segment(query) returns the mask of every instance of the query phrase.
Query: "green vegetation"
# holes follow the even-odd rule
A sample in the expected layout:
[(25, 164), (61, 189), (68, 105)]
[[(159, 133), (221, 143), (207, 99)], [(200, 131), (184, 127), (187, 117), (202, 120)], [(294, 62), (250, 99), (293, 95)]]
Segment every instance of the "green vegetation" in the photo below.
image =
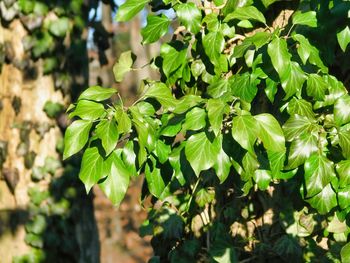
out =
[[(145, 79), (140, 85), (138, 100), (128, 108), (120, 98), (112, 103), (113, 90), (96, 87), (88, 88), (69, 110), (70, 116), (75, 118), (65, 135), (65, 159), (84, 149), (80, 178), (88, 191), (97, 183), (116, 206), (121, 202), (131, 178), (145, 174), (142, 200), (150, 196), (153, 205), (150, 209), (148, 219), (141, 228), (141, 235), (151, 235), (155, 255), (149, 262), (348, 262), (350, 255), (349, 231), (350, 193), (350, 97), (346, 88), (349, 84), (349, 1), (287, 1), (265, 0), (257, 1), (221, 0), (189, 2), (177, 0), (149, 1), (128, 0), (118, 8), (117, 21), (129, 21), (148, 4), (154, 10), (175, 9), (178, 24), (172, 22), (163, 14), (149, 12), (146, 25), (141, 32), (144, 44), (155, 42), (169, 31), (170, 23), (175, 27), (171, 41), (162, 44), (160, 54), (150, 62), (150, 66), (159, 70), (160, 80)], [(114, 69), (118, 82), (132, 69), (133, 56), (131, 52), (125, 52)]]

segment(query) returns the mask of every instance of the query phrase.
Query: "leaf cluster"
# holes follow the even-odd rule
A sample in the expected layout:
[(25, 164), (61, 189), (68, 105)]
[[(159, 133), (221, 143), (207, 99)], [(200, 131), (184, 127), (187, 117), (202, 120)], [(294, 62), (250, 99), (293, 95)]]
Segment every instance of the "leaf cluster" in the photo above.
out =
[[(145, 179), (142, 198), (152, 197), (153, 206), (141, 232), (152, 235), (155, 255), (150, 262), (192, 262), (197, 261), (228, 262), (261, 259), (279, 262), (292, 258), (296, 262), (313, 261), (323, 254), (328, 262), (346, 262), (349, 257), (348, 223), (350, 208), (350, 113), (350, 100), (343, 72), (349, 70), (345, 64), (340, 72), (334, 58), (348, 55), (349, 33), (349, 3), (345, 1), (305, 1), (292, 5), (286, 1), (206, 1), (198, 2), (173, 0), (149, 1), (127, 0), (119, 9), (116, 19), (122, 22), (130, 20), (148, 4), (154, 8), (174, 11), (179, 25), (174, 27), (172, 39), (162, 44), (159, 55), (151, 61), (151, 65), (159, 69), (161, 80), (145, 80), (140, 84), (139, 99), (127, 108), (120, 98), (112, 103), (103, 103), (117, 91), (91, 86), (69, 110), (70, 117), (77, 117), (65, 133), (65, 159), (84, 149), (80, 176), (88, 192), (95, 183), (99, 185), (114, 204), (118, 205), (123, 198), (131, 178), (144, 173)], [(141, 30), (144, 45), (157, 41), (170, 31), (171, 21), (164, 12), (148, 14), (146, 26)], [(131, 52), (125, 52), (114, 68), (116, 81), (121, 81), (127, 72), (132, 70), (134, 58)], [(282, 22), (284, 16), (276, 16), (276, 8), (293, 9), (291, 17)], [(317, 42), (319, 29), (330, 33), (324, 44)], [(269, 223), (263, 223), (267, 213), (272, 213)], [(328, 248), (323, 247), (319, 240), (327, 240)]]

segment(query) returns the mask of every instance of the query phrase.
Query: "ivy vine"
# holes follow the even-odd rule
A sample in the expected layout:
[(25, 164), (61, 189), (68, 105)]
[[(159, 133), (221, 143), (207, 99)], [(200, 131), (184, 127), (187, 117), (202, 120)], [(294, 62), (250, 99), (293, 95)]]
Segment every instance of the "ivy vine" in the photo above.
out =
[[(120, 204), (132, 178), (145, 174), (142, 201), (150, 195), (152, 202), (148, 218), (141, 229), (141, 235), (151, 235), (155, 255), (149, 262), (341, 262), (350, 262), (349, 228), (350, 196), (350, 110), (349, 81), (346, 77), (349, 72), (349, 17), (350, 3), (346, 1), (322, 1), (306, 0), (289, 2), (272, 0), (250, 1), (230, 1), (128, 0), (119, 9), (116, 18), (119, 22), (129, 21), (147, 5), (156, 10), (148, 13), (146, 26), (141, 30), (144, 45), (157, 41), (170, 31), (170, 25), (174, 26), (171, 40), (162, 43), (159, 56), (151, 60), (150, 66), (159, 70), (160, 80), (145, 79), (140, 85), (138, 100), (130, 106), (124, 105), (122, 99), (109, 100), (117, 91), (95, 86), (84, 91), (68, 111), (73, 122), (66, 131), (64, 159), (84, 150), (80, 175), (88, 193), (94, 184), (98, 184), (115, 205)], [(114, 68), (116, 81), (121, 81), (133, 67), (134, 58), (131, 52), (124, 52)], [(176, 24), (162, 10), (172, 9), (176, 15)]]

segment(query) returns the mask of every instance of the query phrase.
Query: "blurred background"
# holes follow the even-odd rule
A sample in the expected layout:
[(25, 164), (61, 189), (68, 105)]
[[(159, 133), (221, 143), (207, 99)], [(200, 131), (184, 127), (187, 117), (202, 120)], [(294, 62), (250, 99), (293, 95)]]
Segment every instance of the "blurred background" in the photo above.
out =
[(142, 67), (159, 52), (159, 42), (143, 48), (141, 44), (140, 30), (145, 24), (145, 11), (132, 21), (127, 23), (115, 23), (114, 17), (118, 7), (124, 0), (0, 0), (0, 199), (0, 262), (6, 263), (11, 262), (146, 262), (152, 255), (149, 239), (139, 237), (138, 228), (146, 217), (146, 209), (141, 207), (139, 200), (142, 183), (142, 178), (133, 182), (125, 199), (119, 208), (115, 208), (97, 187), (87, 196), (83, 186), (78, 177), (81, 155), (62, 162), (63, 140), (64, 131), (69, 124), (65, 111), (70, 103), (74, 102), (82, 91), (90, 86), (99, 85), (118, 89), (126, 103), (131, 103), (135, 100), (137, 88), (141, 79), (148, 77), (157, 78), (157, 74), (148, 67), (129, 73), (124, 81), (117, 85), (114, 80), (112, 68), (117, 59), (122, 52), (131, 49), (137, 56), (136, 67)]

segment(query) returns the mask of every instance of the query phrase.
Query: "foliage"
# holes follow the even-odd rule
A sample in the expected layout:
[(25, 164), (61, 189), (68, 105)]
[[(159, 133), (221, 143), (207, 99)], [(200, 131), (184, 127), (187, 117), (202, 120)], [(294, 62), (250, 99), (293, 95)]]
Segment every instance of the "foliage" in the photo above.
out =
[[(89, 192), (93, 184), (98, 184), (115, 205), (119, 204), (126, 190), (130, 178), (145, 174), (142, 201), (151, 196), (152, 204), (148, 219), (141, 228), (142, 235), (151, 234), (155, 255), (150, 262), (236, 262), (240, 261), (269, 262), (346, 262), (349, 257), (349, 215), (350, 99), (347, 89), (349, 82), (346, 77), (349, 72), (349, 17), (350, 3), (346, 1), (238, 1), (178, 1), (174, 0), (152, 1), (127, 0), (119, 9), (117, 21), (128, 21), (148, 4), (155, 10), (173, 9), (178, 19), (171, 41), (162, 43), (159, 55), (149, 65), (159, 69), (160, 80), (145, 79), (139, 88), (139, 99), (129, 107), (120, 99), (103, 101), (93, 96), (83, 96), (69, 109), (69, 115), (76, 118), (68, 130), (65, 139), (65, 159), (84, 148), (84, 155), (80, 177)], [(148, 13), (147, 24), (141, 31), (144, 44), (156, 41), (164, 35), (170, 24), (166, 13)], [(115, 67), (116, 81), (120, 80), (131, 69), (132, 53), (123, 53)]]

